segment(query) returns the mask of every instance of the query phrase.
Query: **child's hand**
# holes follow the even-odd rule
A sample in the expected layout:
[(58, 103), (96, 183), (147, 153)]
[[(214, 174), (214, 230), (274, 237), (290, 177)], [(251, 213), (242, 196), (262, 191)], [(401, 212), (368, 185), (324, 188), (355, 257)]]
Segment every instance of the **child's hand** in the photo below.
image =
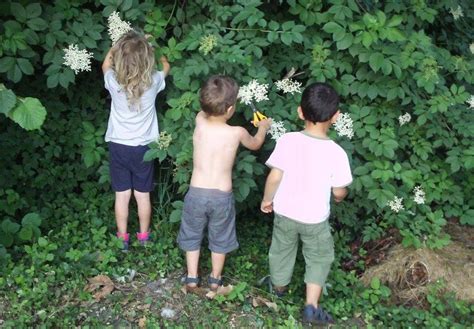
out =
[(273, 201), (270, 201), (262, 200), (261, 205), (261, 211), (265, 213), (269, 213), (273, 212)]
[(266, 130), (269, 130), (271, 125), (272, 121), (271, 119), (265, 119), (263, 120), (262, 120), (257, 123), (258, 125), (258, 127), (262, 127)]
[(164, 63), (168, 63), (168, 61), (167, 57), (163, 55), (163, 56), (160, 57), (160, 62)]

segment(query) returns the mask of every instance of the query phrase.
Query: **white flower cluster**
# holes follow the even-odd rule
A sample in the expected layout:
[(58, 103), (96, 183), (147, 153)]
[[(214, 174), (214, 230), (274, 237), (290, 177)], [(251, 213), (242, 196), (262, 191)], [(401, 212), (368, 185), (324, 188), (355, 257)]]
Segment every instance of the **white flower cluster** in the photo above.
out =
[(474, 43), (471, 43), (469, 47), (471, 53), (474, 54)]
[(259, 102), (263, 100), (269, 100), (267, 95), (268, 91), (268, 84), (259, 84), (256, 80), (252, 80), (248, 85), (242, 86), (239, 90), (238, 97), (240, 98), (240, 102), (249, 105), (252, 101)]
[(165, 131), (161, 131), (159, 137), (157, 141), (158, 147), (160, 149), (167, 149), (171, 143), (172, 139), (172, 136)]
[(132, 28), (129, 22), (123, 21), (121, 19), (119, 15), (115, 10), (108, 18), (108, 32), (112, 41), (112, 44), (114, 44), (119, 40), (122, 35), (132, 30)]
[(218, 38), (214, 35), (210, 34), (206, 36), (205, 36), (200, 39), (200, 44), (199, 51), (200, 51), (205, 55), (206, 55), (213, 50), (212, 49), (217, 45)]
[(407, 123), (411, 121), (411, 115), (409, 113), (405, 113), (405, 114), (398, 117), (399, 122), (400, 126), (402, 126)]
[(349, 138), (350, 139), (352, 138), (354, 134), (353, 129), (353, 121), (349, 114), (347, 113), (343, 113), (341, 114), (340, 114), (337, 120), (334, 124), (336, 130), (339, 136), (345, 136)]
[(396, 196), (395, 195), (394, 199), (388, 202), (388, 206), (390, 207), (393, 212), (398, 213), (402, 210), (404, 209), (404, 207), (402, 203), (403, 202), (403, 198), (399, 198)]
[(63, 57), (64, 61), (63, 64), (71, 68), (76, 74), (82, 71), (91, 71), (91, 59), (94, 55), (85, 49), (79, 50), (77, 45), (72, 44), (67, 48), (63, 49), (65, 53)]
[(467, 101), (468, 105), (469, 103), (469, 108), (474, 109), (474, 95), (471, 95), (469, 99)]
[(301, 93), (301, 83), (297, 81), (287, 78), (274, 82), (277, 88), (277, 90), (282, 90), (284, 94), (285, 93), (289, 93), (292, 94), (297, 93)]
[(286, 129), (282, 121), (272, 121), (270, 128), (267, 132), (267, 134), (270, 134), (272, 139), (276, 141), (284, 134), (286, 133)]
[(457, 5), (459, 6), (455, 9), (451, 8), (450, 11), (454, 19), (454, 20), (458, 20), (459, 18), (464, 16), (461, 6)]
[(425, 193), (422, 189), (421, 186), (416, 186), (414, 189), (414, 199), (415, 203), (420, 204), (424, 204), (425, 202)]

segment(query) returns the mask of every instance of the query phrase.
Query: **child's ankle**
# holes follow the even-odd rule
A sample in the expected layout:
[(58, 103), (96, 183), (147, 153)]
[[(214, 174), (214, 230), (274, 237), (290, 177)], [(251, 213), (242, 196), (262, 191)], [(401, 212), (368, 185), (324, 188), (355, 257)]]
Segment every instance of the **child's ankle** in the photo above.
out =
[(137, 232), (137, 234), (136, 235), (138, 240), (142, 241), (146, 241), (150, 238), (149, 237), (150, 232), (146, 231), (148, 232)]
[(117, 232), (117, 237), (125, 241), (126, 242), (130, 241), (129, 240), (129, 235), (130, 234), (126, 233)]

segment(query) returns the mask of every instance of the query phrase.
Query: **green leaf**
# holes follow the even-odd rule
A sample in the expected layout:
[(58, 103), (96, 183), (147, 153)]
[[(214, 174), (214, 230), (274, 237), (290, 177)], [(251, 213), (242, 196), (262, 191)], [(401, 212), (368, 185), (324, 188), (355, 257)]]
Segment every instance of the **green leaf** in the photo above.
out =
[(44, 247), (48, 245), (48, 241), (45, 238), (41, 237), (38, 239), (38, 243), (40, 247)]
[(17, 61), (18, 65), (23, 73), (27, 75), (31, 75), (34, 73), (34, 69), (30, 61), (24, 58), (18, 58)]
[(468, 209), (460, 218), (460, 223), (464, 225), (469, 225), (474, 226), (474, 209)]
[(14, 67), (15, 63), (15, 58), (13, 57), (4, 57), (0, 59), (0, 73), (4, 73), (10, 70)]
[(35, 98), (29, 97), (20, 100), (19, 105), (15, 108), (9, 113), (9, 117), (23, 128), (29, 130), (39, 129), (42, 125), (45, 119), (46, 115), (46, 110), (39, 100)]
[(2, 89), (4, 90), (0, 90), (0, 113), (7, 114), (13, 109), (16, 103), (17, 98), (13, 91), (12, 91), (8, 89)]
[(33, 235), (33, 231), (32, 227), (28, 225), (29, 226), (23, 226), (18, 235), (20, 239), (25, 241), (29, 241), (32, 239)]
[(22, 225), (25, 226), (29, 225), (33, 226), (38, 227), (41, 225), (41, 217), (36, 213), (29, 213), (25, 215), (22, 220)]
[(20, 229), (20, 225), (17, 223), (13, 222), (9, 219), (7, 219), (1, 222), (1, 228), (5, 233), (9, 233), (14, 234)]
[(27, 26), (33, 30), (36, 31), (41, 31), (45, 30), (48, 26), (47, 22), (43, 19), (38, 17), (37, 18), (29, 19), (27, 21)]
[(381, 286), (380, 279), (377, 277), (373, 277), (371, 281), (371, 288), (375, 290), (379, 290), (380, 286)]
[(370, 56), (369, 61), (369, 66), (376, 72), (380, 69), (383, 64), (384, 60), (384, 58), (382, 54), (380, 53), (374, 53)]
[(17, 20), (21, 22), (25, 22), (27, 19), (27, 13), (24, 7), (19, 3), (14, 2), (12, 3), (11, 4), (11, 13)]
[(29, 19), (37, 17), (41, 15), (42, 11), (41, 5), (38, 3), (30, 3), (26, 8), (26, 14)]
[(340, 25), (334, 22), (328, 22), (323, 26), (323, 30), (328, 33), (335, 34), (335, 33), (343, 31), (343, 33), (345, 29)]
[(0, 248), (3, 244), (4, 247), (8, 247), (7, 248), (12, 246), (14, 241), (14, 238), (12, 234), (2, 231), (0, 231)]
[(350, 33), (346, 33), (344, 37), (339, 41), (338, 41), (336, 45), (338, 50), (343, 50), (349, 48), (353, 43), (354, 38), (352, 34)]
[(172, 211), (169, 218), (169, 221), (172, 223), (180, 222), (181, 221), (182, 213), (182, 209), (176, 209)]
[(239, 191), (243, 199), (244, 199), (249, 195), (250, 191), (250, 187), (246, 184), (245, 185), (244, 183), (239, 186)]

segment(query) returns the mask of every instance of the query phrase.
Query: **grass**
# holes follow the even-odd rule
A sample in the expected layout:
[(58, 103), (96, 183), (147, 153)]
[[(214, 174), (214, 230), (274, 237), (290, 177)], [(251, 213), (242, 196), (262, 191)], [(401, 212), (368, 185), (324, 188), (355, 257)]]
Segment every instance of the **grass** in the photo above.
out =
[[(46, 233), (43, 243), (19, 246), (12, 253), (18, 256), (4, 264), (0, 278), (0, 327), (8, 328), (27, 327), (125, 327), (220, 328), (301, 327), (299, 321), (304, 299), (304, 261), (300, 252), (297, 260), (289, 295), (283, 299), (276, 299), (256, 283), (268, 273), (267, 253), (271, 241), (272, 217), (238, 216), (237, 227), (240, 248), (228, 256), (224, 271), (225, 284), (233, 284), (234, 290), (230, 295), (209, 300), (203, 295), (184, 294), (181, 290), (180, 278), (184, 272), (183, 255), (175, 243), (179, 224), (169, 222), (166, 215), (170, 210), (169, 194), (157, 196), (155, 216), (153, 223), (154, 243), (145, 249), (133, 241), (129, 253), (119, 252), (120, 242), (113, 236), (115, 229), (110, 194), (99, 197), (90, 203), (87, 212), (71, 212), (63, 220), (63, 225)], [(330, 273), (328, 295), (323, 297), (322, 303), (338, 320), (336, 327), (368, 327), (416, 325), (422, 327), (464, 327), (472, 320), (473, 307), (450, 300), (434, 297), (432, 309), (421, 310), (392, 305), (383, 299), (374, 303), (361, 297), (379, 294), (378, 289), (362, 287), (355, 273), (342, 271), (340, 255), (348, 255), (339, 245), (338, 257)], [(94, 292), (83, 291), (88, 279), (100, 274), (112, 278), (115, 290), (99, 301), (93, 298)], [(204, 241), (201, 259), (201, 271), (204, 277), (210, 272), (210, 256)], [(136, 214), (131, 214), (130, 231), (136, 230)], [(164, 309), (171, 309), (174, 313), (169, 319), (161, 315)], [(443, 309), (438, 308), (444, 303), (450, 306)], [(131, 272), (135, 273), (133, 280), (128, 279)]]

